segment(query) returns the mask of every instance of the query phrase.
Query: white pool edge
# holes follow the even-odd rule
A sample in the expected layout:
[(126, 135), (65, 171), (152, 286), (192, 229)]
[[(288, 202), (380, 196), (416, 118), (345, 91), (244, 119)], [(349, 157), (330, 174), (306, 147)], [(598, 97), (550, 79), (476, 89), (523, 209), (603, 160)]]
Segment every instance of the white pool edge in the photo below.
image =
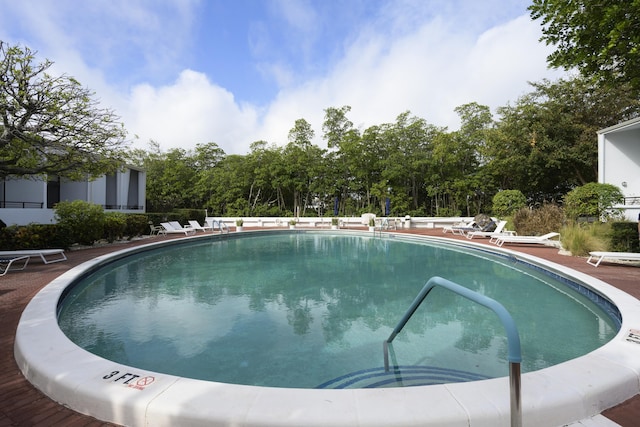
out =
[[(14, 351), (19, 368), (32, 384), (54, 400), (78, 412), (121, 425), (186, 426), (376, 426), (383, 425), (406, 426), (508, 426), (510, 422), (508, 377), (475, 382), (403, 388), (376, 389), (332, 390), (270, 388), (217, 383), (183, 378), (142, 370), (102, 359), (80, 348), (70, 341), (58, 327), (56, 315), (58, 301), (67, 286), (88, 270), (112, 258), (158, 245), (154, 243), (102, 256), (75, 267), (54, 280), (40, 291), (25, 308), (17, 329)], [(548, 261), (504, 249), (495, 252), (514, 254), (517, 258), (543, 265), (569, 276), (602, 294), (618, 307), (622, 315), (622, 326), (616, 337), (604, 346), (582, 357), (549, 368), (522, 375), (523, 426), (560, 426), (591, 417), (640, 393), (640, 344), (626, 340), (631, 329), (640, 329), (640, 301), (596, 278)], [(464, 245), (492, 249), (484, 245), (466, 241)]]

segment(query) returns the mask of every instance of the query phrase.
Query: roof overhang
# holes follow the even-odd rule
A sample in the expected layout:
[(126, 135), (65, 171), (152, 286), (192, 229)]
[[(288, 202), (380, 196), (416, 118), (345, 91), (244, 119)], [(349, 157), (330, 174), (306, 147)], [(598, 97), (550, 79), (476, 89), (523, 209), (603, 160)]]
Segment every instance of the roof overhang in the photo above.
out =
[(597, 134), (606, 134), (624, 131), (636, 130), (640, 130), (640, 117), (638, 117), (633, 119), (625, 121), (609, 127), (597, 131)]

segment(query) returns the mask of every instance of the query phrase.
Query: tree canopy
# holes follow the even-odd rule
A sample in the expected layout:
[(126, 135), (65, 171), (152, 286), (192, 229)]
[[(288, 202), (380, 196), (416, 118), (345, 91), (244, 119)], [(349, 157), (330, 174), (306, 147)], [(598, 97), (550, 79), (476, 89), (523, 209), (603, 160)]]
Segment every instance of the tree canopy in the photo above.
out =
[(75, 79), (66, 75), (54, 76), (46, 73), (53, 63), (47, 60), (37, 64), (34, 52), (28, 48), (8, 45), (0, 40), (0, 146), (0, 179), (12, 176), (54, 175), (76, 179), (99, 176), (114, 171), (123, 164), (126, 131), (113, 111), (100, 108), (91, 91), (85, 88)]
[(529, 8), (532, 19), (540, 19), (543, 27), (543, 41), (555, 46), (556, 50), (548, 56), (548, 61), (550, 65), (567, 69), (577, 68), (584, 76), (590, 77), (609, 86), (628, 84), (636, 94), (640, 93), (640, 0), (604, 0), (600, 1), (586, 0), (567, 1), (563, 0), (534, 0)]
[(148, 153), (141, 152), (134, 163), (145, 167), (148, 175), (147, 206), (150, 211), (176, 208), (205, 208), (214, 215), (243, 216), (333, 216), (336, 209), (339, 215), (359, 215), (365, 212), (386, 213), (386, 199), (391, 201), (391, 215), (433, 216), (468, 215), (491, 211), (493, 196), (503, 190), (517, 191), (530, 204), (561, 200), (570, 189), (597, 180), (597, 130), (636, 116), (640, 111), (640, 102), (623, 86), (613, 88), (598, 86), (588, 79), (577, 77), (571, 79), (533, 83), (532, 90), (512, 104), (498, 108), (494, 117), (489, 107), (473, 102), (455, 108), (461, 120), (460, 129), (453, 131), (433, 125), (407, 111), (399, 114), (393, 122), (376, 124), (362, 130), (356, 129), (348, 118), (349, 106), (327, 108), (321, 127), (326, 149), (314, 144), (314, 128), (304, 119), (297, 119), (287, 136), (287, 143), (279, 145), (256, 140), (247, 155), (225, 155), (215, 143), (209, 143), (192, 150), (174, 149), (163, 153), (157, 145)]

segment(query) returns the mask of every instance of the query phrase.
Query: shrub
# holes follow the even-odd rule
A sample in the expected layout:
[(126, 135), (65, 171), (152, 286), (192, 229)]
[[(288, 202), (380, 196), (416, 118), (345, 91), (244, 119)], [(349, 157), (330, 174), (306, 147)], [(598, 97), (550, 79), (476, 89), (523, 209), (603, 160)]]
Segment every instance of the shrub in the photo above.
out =
[(170, 213), (173, 215), (177, 214), (183, 220), (179, 221), (185, 223), (189, 220), (196, 220), (200, 223), (204, 222), (205, 216), (205, 209), (189, 209), (185, 208), (183, 209), (177, 209)]
[(104, 218), (105, 216), (102, 206), (81, 200), (65, 201), (57, 203), (54, 208), (56, 220), (62, 232), (67, 233), (72, 242), (87, 245), (91, 245), (97, 240), (101, 239), (103, 235)]
[(565, 221), (564, 211), (556, 205), (552, 204), (545, 204), (541, 207), (536, 209), (522, 208), (515, 212), (513, 219), (514, 228), (519, 235), (542, 235), (551, 232), (558, 232), (562, 227)]
[(126, 229), (127, 220), (125, 214), (120, 212), (109, 212), (104, 214), (103, 233), (103, 237), (110, 243), (123, 237)]
[(609, 235), (610, 241), (609, 250), (613, 251), (628, 252), (640, 252), (640, 242), (638, 238), (638, 225), (634, 222), (613, 222), (611, 225), (611, 229)]
[(562, 228), (561, 235), (562, 246), (574, 256), (586, 256), (591, 251), (604, 251), (608, 250), (607, 235), (609, 227), (599, 223), (584, 225), (573, 223)]
[(502, 217), (510, 216), (520, 209), (526, 206), (526, 198), (522, 192), (518, 190), (504, 190), (497, 193), (492, 199), (493, 209), (492, 209), (495, 216)]
[[(150, 233), (149, 222), (150, 218), (146, 215), (142, 214), (127, 214), (126, 217), (126, 227), (123, 235), (130, 237), (128, 239)], [(161, 221), (158, 221), (158, 225)]]
[(67, 249), (72, 243), (66, 234), (60, 231), (60, 227), (56, 224), (31, 224), (24, 226), (19, 226), (15, 225), (0, 229), (0, 247), (6, 250), (35, 249), (60, 248)]
[(593, 182), (578, 187), (566, 194), (564, 201), (564, 208), (567, 217), (572, 220), (577, 220), (581, 217), (592, 217), (604, 221), (621, 217), (623, 212), (619, 209), (614, 209), (613, 206), (623, 202), (624, 197), (619, 188), (613, 185)]

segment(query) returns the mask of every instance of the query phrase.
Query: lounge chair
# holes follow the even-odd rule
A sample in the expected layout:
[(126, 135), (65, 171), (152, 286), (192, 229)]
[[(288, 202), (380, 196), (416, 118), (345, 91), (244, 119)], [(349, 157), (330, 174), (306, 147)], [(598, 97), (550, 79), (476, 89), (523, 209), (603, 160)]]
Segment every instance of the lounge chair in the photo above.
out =
[(213, 227), (207, 224), (207, 225), (202, 226), (195, 220), (189, 220), (188, 223), (189, 221), (190, 228), (197, 230), (203, 231), (204, 232), (213, 230)]
[(151, 236), (156, 235), (164, 234), (165, 229), (161, 226), (156, 226), (151, 222), (149, 223), (150, 229), (150, 234)]
[[(24, 255), (26, 256), (20, 256), (4, 257), (0, 258), (0, 276), (4, 276), (9, 270), (15, 271), (24, 270), (26, 267), (31, 256)], [(21, 262), (21, 266), (12, 268), (11, 267), (14, 262)]]
[(496, 239), (492, 242), (499, 246), (503, 246), (505, 243), (518, 244), (539, 244), (556, 247), (560, 247), (560, 243), (559, 240), (551, 240), (555, 237), (559, 237), (561, 235), (556, 232), (552, 232), (544, 235), (538, 236), (522, 236), (512, 235), (514, 236), (507, 235), (501, 236)]
[(475, 230), (479, 230), (479, 228), (476, 224), (474, 219), (467, 221), (462, 221), (457, 223), (450, 226), (443, 226), (443, 233), (451, 232), (453, 234), (460, 234), (458, 230), (469, 230), (473, 231)]
[(461, 234), (466, 236), (470, 233), (481, 232), (488, 233), (492, 233), (496, 230), (497, 226), (496, 222), (493, 220), (488, 221), (485, 225), (469, 230), (461, 230)]
[(488, 237), (492, 239), (498, 238), (505, 235), (508, 236), (514, 236), (516, 232), (503, 230), (507, 223), (508, 222), (503, 220), (498, 222), (498, 223), (493, 231), (477, 230), (479, 231), (470, 231), (465, 234), (468, 239), (472, 239), (475, 237)]
[[(64, 252), (64, 249), (30, 249), (28, 250), (0, 251), (0, 258), (5, 258), (25, 256), (34, 257), (40, 257), (44, 264), (53, 263), (68, 260)], [(58, 256), (52, 259), (47, 257), (52, 256)]]
[(481, 229), (479, 225), (475, 221), (471, 221), (471, 222), (460, 225), (453, 225), (450, 227), (444, 227), (448, 229), (446, 232), (443, 228), (442, 232), (445, 233), (448, 231), (451, 231), (451, 234), (456, 234), (459, 236), (464, 236), (465, 233), (469, 233), (473, 231), (480, 231)]
[(594, 251), (589, 253), (589, 258), (587, 259), (587, 263), (596, 267), (605, 259), (619, 260), (630, 261), (640, 261), (640, 253), (626, 252), (606, 252)]
[[(194, 234), (196, 233), (196, 230), (189, 228), (183, 228), (179, 223), (175, 222), (164, 222), (160, 224), (165, 230), (165, 234), (169, 234), (184, 233), (185, 235)], [(172, 223), (178, 224), (176, 225), (180, 228), (178, 228), (173, 224)]]

